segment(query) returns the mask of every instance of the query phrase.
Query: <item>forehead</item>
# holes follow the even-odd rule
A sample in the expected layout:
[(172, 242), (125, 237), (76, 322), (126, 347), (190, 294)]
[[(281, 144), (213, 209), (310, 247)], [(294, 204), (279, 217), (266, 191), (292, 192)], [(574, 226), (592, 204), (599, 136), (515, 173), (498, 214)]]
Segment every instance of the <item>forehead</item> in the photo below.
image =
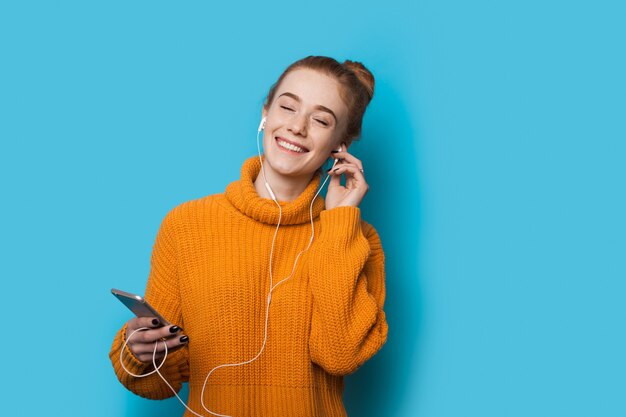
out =
[(330, 108), (336, 113), (342, 113), (346, 111), (345, 106), (340, 95), (340, 86), (338, 82), (332, 78), (315, 70), (307, 69), (299, 69), (289, 72), (282, 81), (276, 93), (276, 98), (287, 91), (298, 96), (303, 103), (310, 106), (321, 105)]

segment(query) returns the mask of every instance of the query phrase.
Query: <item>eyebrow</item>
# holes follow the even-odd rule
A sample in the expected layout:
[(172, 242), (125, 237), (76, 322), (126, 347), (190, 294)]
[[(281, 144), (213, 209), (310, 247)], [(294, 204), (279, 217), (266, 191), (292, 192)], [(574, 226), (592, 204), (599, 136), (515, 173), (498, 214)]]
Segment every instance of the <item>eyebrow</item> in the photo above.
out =
[[(330, 109), (324, 106), (320, 105), (316, 105), (314, 108), (318, 110), (324, 111), (329, 113), (334, 117), (335, 121), (336, 124), (337, 122), (337, 118), (334, 112)], [(299, 102), (301, 102), (300, 98), (296, 95), (290, 92), (286, 92), (282, 94), (278, 97), (284, 96), (282, 95), (288, 96)]]

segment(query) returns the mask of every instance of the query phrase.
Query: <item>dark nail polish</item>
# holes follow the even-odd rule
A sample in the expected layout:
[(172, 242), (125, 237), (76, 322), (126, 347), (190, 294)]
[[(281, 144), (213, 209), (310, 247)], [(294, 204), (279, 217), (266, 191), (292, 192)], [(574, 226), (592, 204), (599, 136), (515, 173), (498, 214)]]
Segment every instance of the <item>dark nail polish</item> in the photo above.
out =
[(169, 333), (175, 333), (181, 329), (177, 326), (175, 325), (171, 327), (170, 327), (169, 331), (171, 332)]
[(336, 153), (340, 151), (337, 150), (332, 150), (331, 153)]
[(179, 339), (181, 343), (185, 343), (188, 342), (189, 339), (188, 336), (184, 335), (186, 336), (179, 337), (181, 338)]
[(159, 320), (155, 318), (155, 319), (152, 320), (152, 324), (155, 326), (159, 325)]

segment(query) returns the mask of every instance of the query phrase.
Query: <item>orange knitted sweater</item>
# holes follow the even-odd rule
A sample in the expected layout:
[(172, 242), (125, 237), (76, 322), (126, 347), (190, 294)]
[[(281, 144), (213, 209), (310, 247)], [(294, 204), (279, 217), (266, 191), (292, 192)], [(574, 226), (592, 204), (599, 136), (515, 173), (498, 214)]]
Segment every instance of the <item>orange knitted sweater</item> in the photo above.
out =
[[(343, 376), (353, 372), (376, 353), (386, 341), (388, 328), (383, 307), (385, 296), (384, 254), (379, 236), (371, 225), (360, 219), (360, 208), (341, 206), (326, 211), (322, 196), (317, 196), (313, 206), (315, 237), (310, 249), (300, 256), (293, 276), (274, 290), (269, 312), (268, 336), (264, 351), (256, 361), (246, 365), (218, 369), (209, 377), (203, 402), (211, 411), (236, 417), (253, 416), (346, 416), (343, 400)], [(258, 195), (253, 184), (260, 170), (260, 161), (255, 155), (243, 163), (240, 180), (230, 183), (223, 194), (210, 195), (178, 205), (164, 217), (154, 243), (145, 297), (167, 320), (182, 327), (189, 338), (189, 345), (170, 354), (160, 371), (176, 390), (189, 383), (188, 406), (201, 415), (210, 416), (201, 406), (200, 395), (206, 374), (217, 365), (245, 361), (254, 357), (262, 346), (269, 280), (269, 255), (280, 212), (275, 203)], [(272, 260), (274, 284), (289, 276), (298, 253), (308, 245), (311, 231), (309, 206), (321, 179), (316, 175), (296, 200), (280, 203), (283, 211)], [(126, 330), (126, 324), (116, 334), (109, 355), (118, 379), (129, 390), (146, 398), (163, 399), (174, 395), (156, 373), (141, 379), (128, 375), (118, 363)], [(145, 373), (152, 366), (137, 360), (127, 346), (124, 353), (124, 365), (135, 374)], [(186, 410), (184, 417), (193, 416)]]

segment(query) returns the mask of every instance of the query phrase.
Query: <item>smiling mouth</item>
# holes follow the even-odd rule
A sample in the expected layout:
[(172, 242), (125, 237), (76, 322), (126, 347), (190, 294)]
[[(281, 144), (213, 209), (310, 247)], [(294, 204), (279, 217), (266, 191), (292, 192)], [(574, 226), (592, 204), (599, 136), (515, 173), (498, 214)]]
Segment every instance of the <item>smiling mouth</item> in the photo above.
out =
[(308, 150), (304, 148), (290, 143), (286, 141), (279, 137), (276, 137), (275, 140), (279, 148), (284, 151), (289, 153), (296, 154), (303, 154), (308, 152)]

